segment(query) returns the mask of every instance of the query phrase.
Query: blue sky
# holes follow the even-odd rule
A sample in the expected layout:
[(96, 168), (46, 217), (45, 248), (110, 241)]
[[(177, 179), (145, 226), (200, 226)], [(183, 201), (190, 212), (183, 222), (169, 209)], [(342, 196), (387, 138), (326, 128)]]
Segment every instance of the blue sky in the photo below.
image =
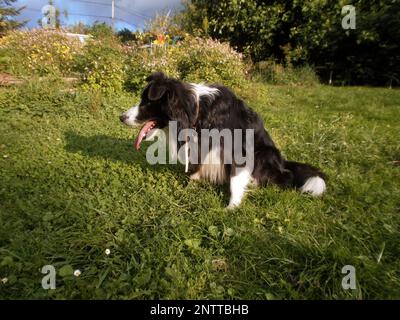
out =
[[(127, 28), (133, 30), (143, 27), (145, 21), (155, 16), (157, 12), (167, 11), (170, 9), (175, 10), (181, 7), (181, 0), (115, 0), (115, 27), (118, 29)], [(55, 5), (62, 13), (65, 9), (68, 13), (68, 19), (61, 13), (61, 21), (63, 25), (70, 25), (80, 21), (87, 24), (90, 24), (96, 21), (111, 23), (111, 0), (55, 0)], [(41, 8), (47, 4), (49, 0), (18, 0), (15, 4), (16, 7), (21, 6), (27, 6), (18, 18), (18, 20), (30, 20), (26, 27), (38, 27), (37, 20), (42, 17)]]

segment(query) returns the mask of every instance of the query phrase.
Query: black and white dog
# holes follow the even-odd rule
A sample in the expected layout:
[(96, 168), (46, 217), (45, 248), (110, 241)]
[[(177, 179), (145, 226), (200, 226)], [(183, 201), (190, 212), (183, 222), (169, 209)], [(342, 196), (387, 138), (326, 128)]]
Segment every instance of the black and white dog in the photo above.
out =
[[(120, 121), (129, 126), (143, 125), (135, 142), (137, 150), (145, 136), (150, 136), (151, 130), (156, 128), (161, 129), (167, 127), (170, 121), (176, 121), (178, 130), (192, 129), (199, 133), (204, 129), (212, 129), (233, 131), (237, 129), (253, 129), (254, 136), (251, 148), (254, 156), (254, 162), (252, 166), (238, 164), (234, 161), (227, 163), (216, 164), (205, 161), (199, 161), (194, 164), (190, 162), (191, 179), (196, 180), (203, 179), (215, 183), (221, 183), (230, 182), (231, 197), (229, 207), (233, 208), (239, 205), (249, 184), (262, 185), (274, 184), (285, 188), (290, 187), (299, 189), (314, 196), (321, 196), (326, 189), (325, 176), (321, 171), (311, 165), (285, 160), (267, 132), (260, 117), (253, 111), (227, 87), (220, 85), (208, 85), (187, 83), (167, 77), (158, 71), (147, 78), (148, 83), (141, 96), (141, 101), (139, 105), (131, 108), (120, 116)], [(216, 153), (210, 148), (206, 158), (212, 156), (222, 158), (222, 153)]]

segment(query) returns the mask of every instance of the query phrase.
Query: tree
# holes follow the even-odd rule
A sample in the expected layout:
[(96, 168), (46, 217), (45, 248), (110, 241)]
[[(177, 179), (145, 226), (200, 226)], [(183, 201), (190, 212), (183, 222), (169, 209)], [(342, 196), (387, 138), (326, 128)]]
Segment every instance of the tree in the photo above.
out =
[(346, 30), (342, 28), (342, 8), (348, 2), (340, 0), (311, 0), (307, 1), (297, 0), (290, 1), (276, 0), (263, 1), (259, 0), (192, 0), (186, 2), (179, 18), (182, 28), (195, 35), (208, 36), (229, 42), (236, 48), (251, 57), (253, 61), (273, 60), (294, 66), (308, 64), (318, 67), (319, 75), (325, 79), (332, 73), (337, 82), (349, 84), (400, 84), (400, 14), (400, 2), (396, 0), (358, 0), (350, 1), (356, 10), (356, 29)]
[(126, 43), (124, 42), (132, 41), (136, 39), (135, 34), (130, 30), (126, 28), (123, 29), (117, 32), (117, 35), (121, 42)]
[(18, 16), (25, 7), (16, 8), (11, 5), (17, 0), (0, 0), (0, 36), (3, 36), (7, 31), (12, 30), (18, 28), (22, 26), (27, 22), (25, 21), (18, 21), (13, 18), (17, 16)]
[(115, 35), (114, 34), (113, 28), (104, 22), (95, 21), (93, 25), (89, 27), (89, 32), (94, 38), (103, 39), (113, 39)]

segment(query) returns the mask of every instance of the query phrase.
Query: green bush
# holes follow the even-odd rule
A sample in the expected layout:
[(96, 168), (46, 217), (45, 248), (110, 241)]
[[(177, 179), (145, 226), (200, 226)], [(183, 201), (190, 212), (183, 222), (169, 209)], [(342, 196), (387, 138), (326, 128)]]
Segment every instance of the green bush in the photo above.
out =
[(161, 71), (172, 77), (179, 78), (188, 81), (198, 82), (223, 83), (228, 86), (235, 87), (241, 87), (245, 81), (247, 70), (246, 64), (244, 63), (242, 55), (233, 50), (227, 43), (221, 43), (211, 39), (187, 38), (174, 45), (153, 45), (152, 48), (145, 48), (137, 46), (132, 47), (129, 51), (129, 55), (127, 71), (127, 79), (126, 84), (129, 89), (138, 90), (144, 85), (146, 77), (152, 72), (157, 71)]
[(75, 70), (81, 74), (82, 86), (85, 90), (99, 90), (103, 92), (118, 91), (122, 90), (125, 77), (125, 61), (123, 49), (119, 43), (113, 38), (107, 39), (92, 39), (87, 42), (82, 50), (75, 58)]
[(68, 75), (72, 72), (74, 61), (74, 55), (80, 50), (82, 46), (79, 40), (69, 38), (58, 32), (42, 30), (35, 30), (27, 32), (15, 31), (8, 33), (8, 35), (0, 39), (0, 65), (1, 71), (4, 71), (19, 75), (37, 75), (41, 76), (48, 75)]
[(162, 71), (172, 77), (195, 82), (221, 83), (233, 87), (242, 87), (247, 73), (247, 66), (244, 62), (242, 55), (238, 53), (227, 44), (209, 39), (192, 38), (188, 36), (181, 41), (171, 40), (168, 36), (157, 39), (151, 47), (146, 47), (139, 41), (134, 43), (130, 46), (123, 46), (117, 37), (107, 33), (108, 29), (101, 24), (94, 28), (101, 36), (96, 35), (82, 44), (77, 40), (68, 38), (61, 33), (42, 30), (37, 30), (30, 32), (13, 32), (0, 40), (0, 71), (5, 71), (20, 75), (44, 75), (69, 76), (74, 72), (80, 76), (83, 89), (87, 91), (118, 92), (124, 88), (133, 91), (141, 90), (148, 75), (155, 71)]
[(146, 82), (148, 75), (156, 71), (161, 71), (172, 77), (179, 78), (180, 74), (178, 68), (178, 62), (175, 48), (168, 46), (163, 46), (155, 45), (151, 48), (147, 48), (139, 45), (136, 45), (127, 49), (127, 57), (126, 80), (125, 84), (127, 89), (136, 91), (142, 89)]
[(247, 70), (246, 66), (243, 60), (243, 56), (237, 52), (227, 43), (223, 43), (210, 39), (194, 38), (190, 38), (179, 43), (177, 47), (178, 59), (178, 68), (181, 78), (189, 81), (200, 82), (204, 81), (211, 82), (223, 83), (228, 86), (237, 87), (242, 86), (245, 81)]

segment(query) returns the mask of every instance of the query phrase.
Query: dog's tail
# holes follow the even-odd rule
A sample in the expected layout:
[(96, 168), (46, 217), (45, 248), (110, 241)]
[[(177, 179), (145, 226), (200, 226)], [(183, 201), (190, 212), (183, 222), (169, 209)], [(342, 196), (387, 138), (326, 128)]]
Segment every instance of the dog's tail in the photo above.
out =
[(252, 173), (261, 185), (274, 184), (284, 188), (293, 188), (300, 189), (302, 192), (311, 194), (313, 196), (320, 196), (326, 191), (326, 175), (318, 169), (308, 164), (300, 163), (292, 161), (288, 161), (283, 158), (277, 148), (273, 146), (262, 146), (257, 148), (255, 171)]
[(290, 171), (292, 174), (292, 183), (293, 187), (300, 189), (302, 192), (311, 194), (313, 196), (321, 196), (326, 190), (326, 176), (323, 172), (316, 168), (308, 164), (305, 164), (292, 161), (284, 161), (285, 169)]

